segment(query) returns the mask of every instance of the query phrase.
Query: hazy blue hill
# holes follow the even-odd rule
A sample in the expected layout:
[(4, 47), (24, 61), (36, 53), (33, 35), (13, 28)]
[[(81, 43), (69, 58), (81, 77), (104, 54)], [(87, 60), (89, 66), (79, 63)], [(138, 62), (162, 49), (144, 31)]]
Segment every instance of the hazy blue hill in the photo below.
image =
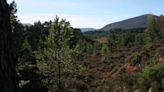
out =
[(97, 29), (91, 28), (80, 28), (81, 30), (81, 32), (94, 31)]

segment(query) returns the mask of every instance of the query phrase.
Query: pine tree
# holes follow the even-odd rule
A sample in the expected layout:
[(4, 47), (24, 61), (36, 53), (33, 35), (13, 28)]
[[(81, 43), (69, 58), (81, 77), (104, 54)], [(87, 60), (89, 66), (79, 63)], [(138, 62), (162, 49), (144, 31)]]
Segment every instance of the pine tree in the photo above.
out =
[(12, 56), (14, 56), (12, 40), (13, 39), (12, 35), (10, 19), (10, 10), (6, 0), (0, 0), (0, 91), (3, 92), (16, 92), (17, 87), (16, 76), (16, 70), (15, 66), (16, 62), (14, 61), (14, 57)]
[(114, 52), (117, 48), (117, 38), (115, 33), (113, 33), (115, 32), (111, 30), (110, 32), (109, 30), (108, 42), (109, 50), (110, 52)]
[(150, 15), (148, 18), (148, 24), (147, 28), (144, 32), (145, 38), (144, 36), (145, 40), (144, 39), (145, 43), (146, 44), (153, 44), (153, 43), (158, 41), (158, 37), (159, 33), (158, 35), (159, 30), (157, 24), (156, 18), (154, 16)]
[(158, 20), (158, 23), (160, 30), (161, 33), (164, 34), (164, 16), (162, 15), (161, 15)]
[(164, 43), (164, 16), (162, 14), (158, 19), (158, 25), (160, 33), (160, 34), (161, 40), (160, 38), (161, 43)]
[(73, 28), (70, 25), (66, 20), (61, 20), (57, 17), (56, 17), (50, 28), (48, 37), (47, 38), (46, 42), (45, 42), (47, 46), (46, 45), (44, 49), (37, 50), (39, 51), (36, 54), (37, 59), (39, 68), (43, 73), (46, 77), (46, 78), (47, 79), (43, 80), (46, 85), (47, 83), (48, 88), (51, 90), (53, 90), (59, 92), (66, 92), (64, 91), (68, 89), (65, 89), (65, 82), (70, 74), (73, 75), (75, 75), (79, 72), (76, 70), (80, 69), (77, 67), (79, 67), (76, 60), (78, 59), (78, 55), (76, 51), (77, 50), (71, 49), (71, 47), (75, 41), (71, 38), (74, 38), (75, 37)]

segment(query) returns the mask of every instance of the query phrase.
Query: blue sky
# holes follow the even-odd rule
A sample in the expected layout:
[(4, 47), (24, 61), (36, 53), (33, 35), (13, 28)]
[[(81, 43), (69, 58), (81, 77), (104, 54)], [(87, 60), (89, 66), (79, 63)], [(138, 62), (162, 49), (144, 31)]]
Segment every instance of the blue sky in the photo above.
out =
[[(164, 14), (164, 0), (14, 0), (17, 4), (18, 13), (17, 11), (18, 19), (23, 23), (32, 23), (39, 20), (43, 22), (46, 21), (53, 20), (56, 15), (57, 15), (62, 18), (66, 18), (70, 22), (73, 27), (84, 28), (82, 27), (87, 27), (100, 28), (106, 25), (107, 24), (118, 21), (137, 16), (144, 14), (152, 13), (158, 15)], [(8, 0), (9, 3), (13, 0)]]

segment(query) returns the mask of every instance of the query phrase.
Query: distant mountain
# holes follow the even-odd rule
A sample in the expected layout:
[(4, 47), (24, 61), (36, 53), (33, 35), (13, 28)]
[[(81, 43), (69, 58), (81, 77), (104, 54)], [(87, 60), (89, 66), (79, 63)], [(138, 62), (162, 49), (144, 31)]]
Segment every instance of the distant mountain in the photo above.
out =
[(94, 31), (97, 29), (91, 28), (80, 28), (81, 30), (81, 32)]
[(153, 16), (158, 17), (158, 16), (150, 14), (144, 14), (146, 15), (142, 15), (137, 17), (132, 18), (117, 22), (109, 24), (102, 28), (101, 30), (105, 31), (109, 31), (111, 29), (120, 29), (118, 28), (122, 29), (126, 29), (139, 28), (143, 28), (147, 26), (148, 20), (148, 16), (151, 16), (149, 15)]

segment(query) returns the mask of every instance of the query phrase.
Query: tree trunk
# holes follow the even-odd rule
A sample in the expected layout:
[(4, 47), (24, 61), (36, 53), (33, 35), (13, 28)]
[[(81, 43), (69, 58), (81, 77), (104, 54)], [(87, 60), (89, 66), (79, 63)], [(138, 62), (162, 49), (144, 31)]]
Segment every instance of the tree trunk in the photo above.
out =
[(12, 38), (11, 26), (10, 21), (10, 12), (9, 7), (6, 0), (0, 0), (0, 92), (16, 92), (16, 78), (15, 63), (13, 57)]

